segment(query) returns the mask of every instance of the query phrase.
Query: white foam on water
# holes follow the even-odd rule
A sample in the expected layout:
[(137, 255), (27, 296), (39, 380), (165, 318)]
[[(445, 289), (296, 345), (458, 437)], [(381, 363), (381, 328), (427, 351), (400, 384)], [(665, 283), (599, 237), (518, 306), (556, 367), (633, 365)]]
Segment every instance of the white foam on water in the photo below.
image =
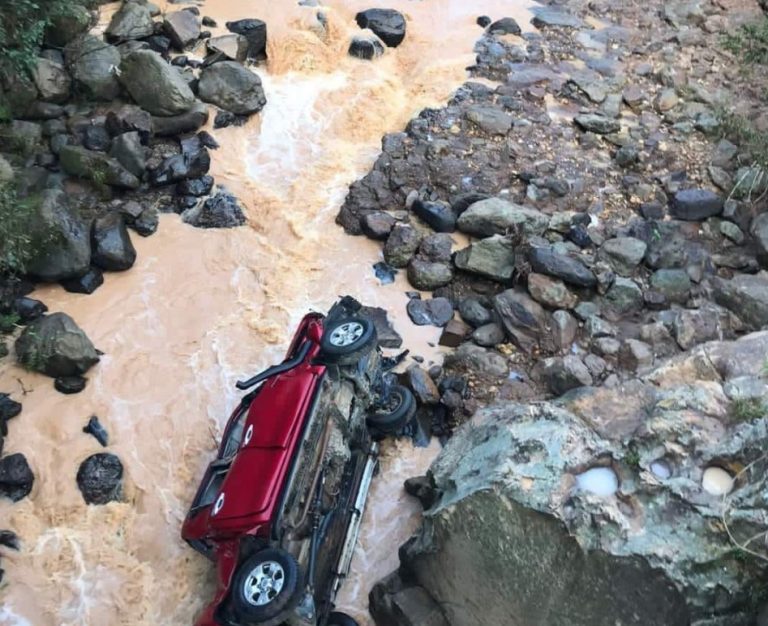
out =
[(603, 467), (595, 467), (575, 476), (579, 489), (602, 497), (606, 497), (614, 494), (618, 489), (619, 484), (617, 475), (611, 468)]

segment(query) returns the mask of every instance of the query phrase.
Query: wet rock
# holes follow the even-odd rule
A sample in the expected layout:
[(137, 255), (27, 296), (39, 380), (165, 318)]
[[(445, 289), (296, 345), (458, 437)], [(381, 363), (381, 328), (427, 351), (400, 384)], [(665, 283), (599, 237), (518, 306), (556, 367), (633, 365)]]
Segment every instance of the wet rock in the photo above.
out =
[(531, 352), (539, 343), (541, 335), (546, 330), (548, 319), (546, 311), (536, 302), (524, 293), (513, 289), (509, 289), (495, 296), (493, 300), (495, 310), (507, 334), (518, 347), (527, 352)]
[(0, 546), (2, 546), (16, 551), (20, 550), (20, 542), (18, 536), (13, 531), (7, 530), (0, 530)]
[(195, 104), (195, 97), (180, 73), (156, 53), (148, 50), (137, 50), (127, 55), (120, 64), (120, 80), (135, 101), (144, 109), (156, 116), (174, 116), (188, 111)]
[(105, 127), (112, 137), (117, 137), (125, 133), (138, 133), (142, 144), (146, 144), (153, 132), (151, 115), (146, 111), (135, 105), (125, 104), (116, 109), (109, 111), (106, 116)]
[(695, 221), (703, 220), (718, 215), (722, 212), (724, 204), (723, 198), (717, 194), (707, 189), (686, 189), (676, 193), (673, 201), (670, 206), (670, 215), (675, 218), (684, 220)]
[(34, 248), (32, 257), (27, 262), (27, 274), (40, 280), (53, 282), (81, 275), (87, 271), (90, 263), (91, 250), (88, 226), (78, 213), (70, 207), (66, 193), (60, 190), (46, 190), (39, 195), (29, 199), (28, 204), (30, 211), (33, 215), (30, 226), (30, 235), (37, 240), (47, 240), (47, 244), (43, 247)]
[(246, 221), (245, 215), (236, 197), (231, 194), (224, 188), (219, 186), (215, 194), (196, 206), (183, 212), (182, 217), (184, 222), (199, 228), (231, 228), (243, 225)]
[(493, 314), (478, 298), (470, 296), (465, 298), (460, 301), (458, 309), (462, 319), (473, 327), (478, 327), (490, 323), (493, 319)]
[(200, 24), (197, 16), (190, 11), (182, 10), (166, 14), (163, 24), (163, 31), (169, 38), (173, 46), (178, 50), (183, 50), (190, 46), (199, 38), (201, 33)]
[(373, 322), (376, 329), (378, 340), (378, 344), (383, 348), (391, 348), (396, 349), (401, 347), (403, 339), (395, 330), (391, 322), (385, 309), (377, 307), (361, 307), (360, 314)]
[(13, 301), (13, 311), (18, 316), (20, 324), (26, 324), (33, 321), (41, 316), (48, 311), (48, 307), (44, 303), (39, 300), (27, 297), (20, 297)]
[(150, 172), (150, 182), (156, 186), (166, 185), (179, 182), (188, 179), (198, 179), (208, 173), (210, 166), (210, 156), (206, 148), (173, 155), (163, 160), (158, 167)]
[(768, 273), (762, 272), (755, 275), (740, 274), (729, 280), (717, 277), (713, 279), (712, 285), (714, 298), (717, 303), (733, 312), (751, 329), (756, 330), (768, 325)]
[(61, 377), (57, 377), (54, 382), (54, 388), (60, 393), (68, 395), (79, 393), (84, 390), (88, 380), (81, 376), (63, 376)]
[(82, 129), (82, 143), (85, 148), (96, 151), (104, 152), (108, 151), (111, 145), (111, 138), (105, 127), (101, 125), (89, 125)]
[(502, 282), (511, 279), (515, 266), (514, 246), (510, 238), (500, 235), (495, 235), (480, 240), (457, 252), (454, 260), (456, 267), (462, 270), (483, 276)]
[(660, 269), (653, 273), (650, 281), (652, 288), (663, 295), (668, 300), (680, 304), (685, 304), (689, 297), (692, 284), (690, 279), (686, 271), (681, 269)]
[(550, 392), (557, 396), (561, 395), (573, 389), (585, 386), (591, 386), (593, 382), (590, 372), (581, 360), (577, 356), (569, 355), (564, 357), (553, 357), (546, 359), (542, 362), (542, 377)]
[(101, 505), (114, 501), (120, 501), (123, 497), (123, 466), (119, 458), (113, 454), (107, 453), (97, 453), (84, 460), (78, 469), (76, 481), (86, 503)]
[(146, 237), (154, 234), (157, 230), (159, 223), (159, 212), (157, 208), (153, 207), (147, 207), (129, 226), (141, 236)]
[(393, 9), (370, 9), (358, 13), (355, 18), (357, 23), (360, 28), (369, 29), (375, 33), (388, 47), (397, 47), (404, 39), (406, 32), (406, 23), (402, 14)]
[(453, 232), (456, 228), (456, 217), (448, 203), (440, 202), (424, 202), (417, 199), (413, 204), (411, 209), (415, 215), (421, 219), (435, 231), (441, 233), (448, 233)]
[(16, 453), (3, 457), (0, 461), (0, 497), (4, 497), (8, 498), (14, 502), (18, 502), (25, 497), (31, 492), (34, 482), (35, 477), (24, 455), (20, 453)]
[(58, 48), (64, 47), (79, 36), (87, 32), (93, 23), (92, 17), (90, 12), (85, 6), (78, 4), (72, 4), (68, 6), (66, 11), (54, 12), (50, 17), (50, 21), (45, 29), (44, 40), (46, 44)]
[(441, 233), (435, 233), (425, 237), (420, 244), (418, 252), (419, 257), (434, 262), (449, 263), (451, 259), (451, 253), (453, 242), (449, 234)]
[(477, 344), (484, 347), (494, 347), (504, 342), (506, 337), (504, 330), (499, 324), (494, 323), (490, 323), (478, 327), (473, 331), (472, 336), (473, 341)]
[(266, 23), (261, 20), (255, 19), (243, 19), (235, 21), (227, 22), (226, 26), (229, 31), (244, 36), (248, 42), (248, 58), (255, 59), (266, 57), (267, 27)]
[(594, 288), (598, 283), (594, 273), (577, 260), (567, 255), (558, 253), (552, 247), (533, 247), (528, 254), (528, 261), (535, 272), (559, 278), (568, 284), (578, 287)]
[(395, 219), (390, 214), (380, 211), (376, 211), (365, 215), (361, 218), (360, 223), (364, 234), (371, 239), (383, 241), (387, 239), (395, 224)]
[(490, 17), (485, 15), (481, 16), (479, 16), (476, 20), (477, 25), (478, 25), (483, 28), (485, 28), (490, 25), (492, 21)]
[(38, 58), (32, 73), (32, 77), (36, 86), (41, 100), (60, 104), (65, 102), (70, 98), (71, 80), (69, 75), (62, 64), (43, 58)]
[(82, 429), (84, 433), (92, 435), (103, 447), (107, 447), (109, 439), (108, 433), (101, 423), (97, 416), (92, 416), (89, 420), (86, 426)]
[(398, 268), (406, 267), (410, 259), (417, 251), (422, 238), (420, 234), (413, 227), (403, 224), (396, 224), (393, 228), (388, 238), (384, 247), (384, 257), (387, 263), (393, 267)]
[(202, 103), (196, 102), (189, 110), (178, 115), (162, 117), (152, 116), (152, 128), (155, 135), (160, 136), (174, 136), (195, 131), (207, 123), (209, 116), (209, 107)]
[(519, 25), (514, 18), (506, 17), (493, 22), (488, 28), (488, 32), (492, 34), (501, 35), (511, 34), (520, 36), (522, 32)]
[(364, 60), (371, 60), (384, 54), (384, 46), (380, 40), (374, 36), (364, 36), (356, 35), (351, 39), (348, 51), (350, 56)]
[(626, 339), (622, 345), (619, 355), (619, 364), (626, 370), (634, 372), (648, 368), (653, 365), (654, 355), (651, 346), (641, 341), (633, 339)]
[(15, 343), (16, 355), (20, 363), (27, 368), (53, 377), (82, 375), (100, 360), (93, 345), (86, 335), (66, 313), (54, 313), (35, 320), (27, 326)]
[(619, 132), (620, 128), (620, 124), (618, 120), (594, 114), (577, 115), (574, 119), (575, 123), (583, 130), (602, 135), (606, 135)]
[(124, 167), (120, 162), (103, 153), (90, 150), (80, 146), (68, 145), (60, 149), (59, 156), (62, 169), (68, 174), (91, 180), (98, 184), (103, 184), (126, 189), (136, 189), (141, 185), (138, 178)]
[(438, 341), (438, 345), (449, 347), (457, 347), (465, 340), (470, 333), (471, 329), (464, 322), (451, 318), (445, 326)]
[(419, 404), (433, 405), (438, 403), (440, 399), (440, 394), (435, 384), (426, 371), (415, 365), (408, 368), (405, 375), (408, 388), (412, 391)]
[(205, 27), (213, 28), (217, 27), (217, 23), (216, 20), (209, 16), (203, 16), (202, 21), (202, 25)]
[(380, 282), (380, 284), (385, 285), (394, 283), (396, 274), (399, 271), (383, 262), (373, 264), (374, 274)]
[(223, 60), (227, 60), (236, 61), (241, 63), (246, 60), (248, 53), (248, 41), (243, 35), (231, 34), (211, 38), (207, 40), (206, 47), (209, 56), (206, 59), (206, 64), (211, 64)]
[[(423, 588), (404, 584), (397, 572), (393, 572), (391, 575), (380, 581), (370, 591), (369, 598), (370, 612), (377, 624), (392, 626), (448, 626), (440, 607), (429, 596)], [(437, 495), (432, 488), (432, 494), (429, 499), (434, 500)]]
[(506, 359), (496, 352), (484, 348), (471, 343), (464, 343), (455, 351), (445, 356), (445, 366), (456, 369), (499, 378), (503, 378), (507, 376), (509, 372), (509, 368), (507, 364)]
[(105, 32), (109, 41), (118, 42), (142, 39), (153, 34), (154, 30), (154, 23), (148, 5), (137, 2), (124, 2), (119, 9), (113, 16)]
[(512, 127), (513, 121), (512, 116), (497, 108), (491, 106), (479, 105), (473, 105), (467, 109), (465, 114), (467, 119), (479, 129), (485, 133), (492, 135), (506, 135)]
[(537, 210), (515, 204), (496, 198), (490, 198), (472, 204), (459, 216), (457, 224), (460, 231), (478, 237), (489, 237), (496, 234), (503, 235), (509, 232), (519, 232), (526, 235), (540, 235), (545, 231), (549, 223), (549, 218)]
[(562, 281), (554, 279), (542, 274), (532, 273), (528, 275), (528, 290), (532, 298), (538, 302), (551, 308), (560, 309), (571, 309), (575, 307), (578, 302), (578, 298), (568, 289)]
[(412, 322), (417, 326), (430, 325), (440, 327), (444, 326), (452, 319), (454, 314), (453, 307), (448, 299), (443, 297), (434, 298), (425, 300), (417, 298), (412, 298), (407, 305), (407, 312)]
[(135, 131), (121, 134), (114, 139), (109, 153), (111, 157), (115, 159), (127, 170), (139, 179), (142, 177), (146, 167), (146, 158), (144, 146), (142, 146), (139, 132)]
[(129, 235), (122, 215), (115, 213), (108, 213), (94, 221), (92, 229), (92, 263), (103, 270), (112, 271), (124, 271), (133, 266), (136, 258), (136, 252)]
[(237, 115), (247, 115), (260, 111), (267, 102), (262, 87), (260, 78), (254, 73), (237, 63), (230, 61), (224, 61), (213, 65), (204, 69), (201, 74), (198, 86), (198, 94), (203, 101), (208, 102)]
[[(21, 412), (22, 406), (19, 402), (13, 401), (7, 393), (0, 393), (0, 439), (7, 434), (7, 429), (6, 422), (11, 419), (18, 416)], [(0, 442), (0, 452), (2, 448), (2, 444)]]
[(103, 284), (104, 280), (102, 271), (99, 268), (91, 267), (81, 276), (60, 281), (61, 285), (66, 291), (74, 293), (90, 294)]
[(176, 187), (176, 195), (189, 196), (201, 197), (209, 194), (213, 188), (214, 180), (212, 176), (208, 175), (205, 175), (199, 178), (185, 179), (178, 183)]
[(422, 291), (432, 291), (440, 287), (447, 285), (453, 278), (453, 273), (449, 264), (438, 262), (432, 262), (421, 260), (413, 257), (408, 264), (407, 274), (409, 282), (413, 287)]

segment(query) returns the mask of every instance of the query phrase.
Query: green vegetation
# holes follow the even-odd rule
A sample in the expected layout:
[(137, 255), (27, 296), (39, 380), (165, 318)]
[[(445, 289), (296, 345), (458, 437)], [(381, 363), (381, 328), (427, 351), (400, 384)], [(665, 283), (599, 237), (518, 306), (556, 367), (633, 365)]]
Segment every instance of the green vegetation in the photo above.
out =
[(764, 64), (768, 62), (768, 19), (764, 19), (758, 22), (742, 25), (733, 33), (726, 34), (723, 38), (722, 44), (725, 49), (739, 56), (742, 61), (749, 64)]
[(639, 467), (640, 463), (640, 454), (636, 448), (630, 448), (627, 452), (624, 457), (624, 461), (630, 466), (635, 467)]
[(0, 275), (16, 276), (24, 273), (26, 264), (31, 258), (35, 249), (31, 233), (30, 222), (31, 218), (28, 203), (18, 197), (15, 188), (9, 183), (0, 183)]
[(0, 333), (5, 334), (13, 332), (16, 328), (20, 320), (19, 316), (15, 313), (10, 313), (8, 314), (0, 314)]
[(733, 419), (742, 422), (756, 420), (768, 415), (768, 407), (762, 398), (736, 398), (731, 402), (730, 409), (730, 414)]

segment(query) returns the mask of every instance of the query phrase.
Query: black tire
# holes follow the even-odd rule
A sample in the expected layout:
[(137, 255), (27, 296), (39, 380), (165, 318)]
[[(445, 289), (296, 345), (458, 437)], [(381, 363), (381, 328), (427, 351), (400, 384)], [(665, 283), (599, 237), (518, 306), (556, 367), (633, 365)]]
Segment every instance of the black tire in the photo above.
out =
[[(243, 562), (234, 576), (231, 595), (233, 608), (240, 621), (262, 623), (277, 618), (295, 607), (302, 595), (302, 583), (300, 569), (296, 560), (290, 553), (278, 548), (267, 548), (256, 553)], [(256, 595), (248, 593), (247, 588), (254, 584), (261, 568), (261, 575), (268, 575), (273, 581), (282, 580), (282, 584), (276, 594), (270, 597), (271, 591), (260, 592)], [(275, 569), (272, 564), (276, 564), (280, 567)], [(271, 568), (268, 574), (265, 567)]]
[(377, 338), (375, 326), (370, 320), (359, 317), (347, 317), (334, 320), (326, 323), (323, 335), (320, 342), (321, 352), (321, 358), (326, 362), (340, 365), (352, 363), (359, 359), (363, 351), (376, 342)]
[(332, 612), (329, 616), (325, 626), (359, 626), (358, 622), (350, 616), (342, 612)]
[(393, 434), (399, 431), (411, 420), (415, 413), (416, 409), (416, 402), (414, 397), (410, 390), (400, 385), (393, 385), (389, 390), (388, 396), (389, 402), (389, 406), (368, 416), (367, 423), (369, 429), (387, 434)]

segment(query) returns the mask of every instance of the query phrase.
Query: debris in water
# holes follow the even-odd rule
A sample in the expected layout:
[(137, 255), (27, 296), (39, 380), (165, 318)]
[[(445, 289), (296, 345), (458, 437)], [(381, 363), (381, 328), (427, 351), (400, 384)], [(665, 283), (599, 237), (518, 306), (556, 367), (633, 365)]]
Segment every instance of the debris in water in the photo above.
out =
[(73, 394), (78, 393), (84, 390), (87, 382), (85, 378), (80, 376), (63, 376), (55, 379), (54, 384), (55, 389), (61, 393), (66, 394)]
[(577, 485), (580, 490), (589, 492), (602, 497), (606, 497), (614, 494), (618, 489), (618, 478), (615, 472), (611, 468), (603, 467), (594, 467), (576, 476)]
[(20, 545), (18, 537), (15, 532), (8, 530), (0, 530), (0, 546), (4, 546), (17, 551), (20, 549)]
[(390, 284), (394, 282), (397, 271), (396, 269), (384, 262), (376, 262), (373, 266), (376, 278), (377, 277), (382, 285)]
[(92, 435), (105, 448), (108, 444), (108, 434), (104, 427), (101, 424), (97, 416), (92, 416), (89, 420), (88, 424), (83, 428), (83, 432)]
[(733, 477), (725, 470), (718, 466), (710, 466), (704, 471), (702, 479), (702, 486), (705, 491), (713, 495), (720, 496), (726, 495), (732, 491), (734, 484)]

